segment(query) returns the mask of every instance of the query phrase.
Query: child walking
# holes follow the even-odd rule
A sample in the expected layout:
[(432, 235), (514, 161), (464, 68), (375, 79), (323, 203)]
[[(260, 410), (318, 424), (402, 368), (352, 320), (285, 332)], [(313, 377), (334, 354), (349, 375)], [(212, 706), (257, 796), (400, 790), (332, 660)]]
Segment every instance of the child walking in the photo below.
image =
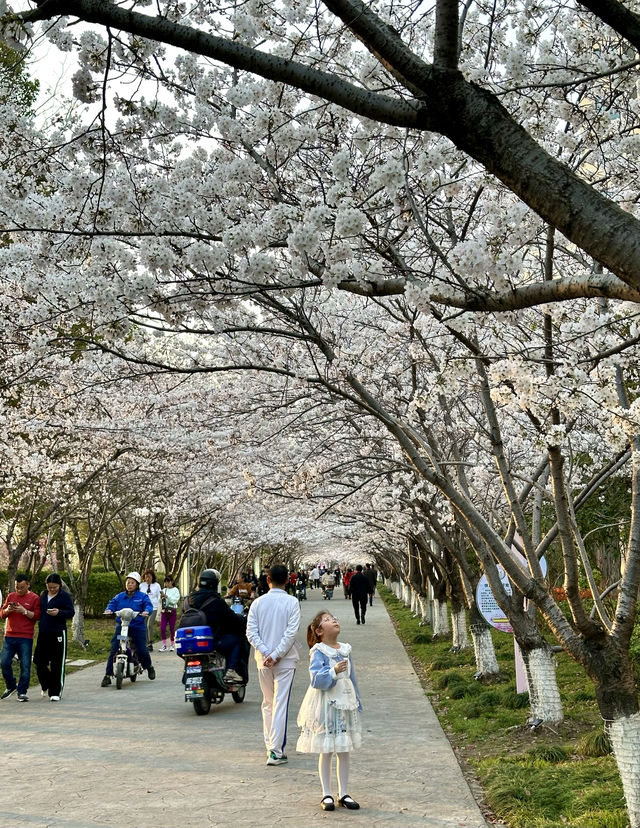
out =
[(297, 744), (297, 751), (305, 753), (319, 753), (318, 767), (323, 796), (321, 802), (322, 810), (332, 811), (336, 808), (330, 785), (332, 756), (336, 753), (336, 763), (339, 791), (338, 805), (353, 810), (359, 809), (360, 805), (349, 796), (348, 789), (350, 751), (361, 745), (361, 731), (360, 712), (362, 708), (355, 674), (351, 657), (351, 645), (338, 641), (340, 626), (338, 620), (328, 612), (324, 611), (317, 614), (307, 628), (307, 642), (310, 648), (310, 685), (302, 702), (297, 721), (301, 731)]

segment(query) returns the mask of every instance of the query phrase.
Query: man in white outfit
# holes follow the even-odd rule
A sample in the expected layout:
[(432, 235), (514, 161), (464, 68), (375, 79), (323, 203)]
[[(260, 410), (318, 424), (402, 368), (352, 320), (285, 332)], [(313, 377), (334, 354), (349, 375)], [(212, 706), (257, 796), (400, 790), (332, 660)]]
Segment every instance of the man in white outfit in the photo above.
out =
[(286, 593), (285, 588), (288, 578), (287, 568), (281, 564), (272, 566), (267, 577), (269, 592), (256, 599), (250, 607), (247, 622), (247, 638), (254, 648), (261, 690), (263, 694), (262, 711), (264, 739), (268, 754), (267, 765), (279, 765), (288, 762), (284, 750), (286, 744), (288, 707), (292, 684), (299, 655), (295, 639), (300, 623), (300, 605), (296, 598)]

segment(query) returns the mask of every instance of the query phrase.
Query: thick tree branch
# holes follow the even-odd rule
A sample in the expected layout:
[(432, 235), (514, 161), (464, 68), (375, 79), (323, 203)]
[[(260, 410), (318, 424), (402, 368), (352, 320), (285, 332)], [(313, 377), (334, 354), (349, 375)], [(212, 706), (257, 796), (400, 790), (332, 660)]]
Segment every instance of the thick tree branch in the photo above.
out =
[(580, 4), (590, 11), (599, 19), (607, 24), (631, 44), (635, 46), (636, 50), (640, 51), (640, 16), (621, 3), (616, 0), (577, 0)]
[(60, 0), (26, 15), (24, 19), (45, 19), (70, 14), (88, 22), (119, 29), (216, 59), (231, 66), (295, 87), (366, 117), (402, 127), (437, 132), (447, 137), (461, 150), (478, 161), (545, 220), (567, 238), (637, 291), (640, 287), (640, 222), (544, 150), (514, 118), (491, 92), (465, 80), (461, 73), (430, 67), (404, 44), (399, 34), (379, 19), (361, 0), (327, 0), (326, 5), (403, 81), (416, 100), (407, 102), (367, 91), (327, 72), (269, 54), (162, 18), (139, 14), (101, 0)]
[[(579, 298), (603, 297), (640, 303), (640, 292), (621, 281), (611, 274), (586, 274), (581, 278), (555, 279), (551, 281), (531, 284), (504, 291), (479, 290), (466, 294), (459, 291), (450, 291), (434, 288), (430, 294), (430, 298), (433, 303), (469, 311), (490, 312), (498, 312), (518, 310), (544, 304)], [(402, 277), (376, 282), (339, 282), (338, 287), (346, 292), (369, 297), (378, 297), (404, 294), (408, 279)]]
[(21, 16), (24, 21), (34, 21), (67, 15), (76, 17), (84, 21), (118, 29), (218, 60), (223, 63), (275, 81), (287, 84), (337, 104), (352, 112), (387, 123), (408, 128), (428, 129), (435, 128), (435, 122), (430, 125), (425, 106), (417, 102), (408, 102), (371, 92), (341, 79), (335, 75), (315, 69), (295, 61), (271, 55), (230, 40), (170, 21), (163, 17), (144, 15), (101, 0), (59, 0), (42, 3), (36, 10)]
[(457, 70), (458, 59), (458, 5), (457, 0), (437, 0), (436, 7), (436, 19), (434, 51), (434, 63), (435, 67), (442, 70), (446, 69)]

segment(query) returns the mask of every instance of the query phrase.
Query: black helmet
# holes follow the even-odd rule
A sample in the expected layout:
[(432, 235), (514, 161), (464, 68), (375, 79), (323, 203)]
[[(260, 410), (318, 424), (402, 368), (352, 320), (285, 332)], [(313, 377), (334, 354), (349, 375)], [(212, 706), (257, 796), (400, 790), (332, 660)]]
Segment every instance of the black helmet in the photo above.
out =
[(206, 569), (201, 572), (199, 579), (199, 587), (217, 592), (221, 577), (219, 572), (214, 569)]

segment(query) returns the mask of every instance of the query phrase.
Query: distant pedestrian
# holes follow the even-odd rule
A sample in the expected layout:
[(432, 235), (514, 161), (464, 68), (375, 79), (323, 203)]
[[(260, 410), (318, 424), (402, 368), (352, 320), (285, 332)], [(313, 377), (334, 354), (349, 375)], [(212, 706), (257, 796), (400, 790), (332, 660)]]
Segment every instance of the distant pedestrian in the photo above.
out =
[(180, 591), (174, 584), (173, 577), (168, 573), (164, 579), (164, 585), (160, 597), (161, 610), (160, 629), (162, 641), (161, 652), (166, 652), (169, 644), (170, 651), (174, 651), (175, 647), (175, 630), (177, 615), (177, 610), (180, 599)]
[(267, 765), (281, 765), (288, 761), (284, 751), (287, 739), (287, 725), (288, 707), (292, 683), (299, 656), (295, 638), (300, 622), (300, 603), (295, 597), (287, 594), (285, 588), (288, 578), (287, 568), (282, 565), (271, 566), (268, 576), (269, 592), (257, 598), (251, 605), (247, 620), (247, 638), (254, 648), (260, 686), (263, 696), (261, 708), (264, 740), (268, 755)]
[(369, 590), (369, 606), (372, 606), (374, 594), (375, 594), (378, 576), (378, 572), (372, 564), (367, 563), (365, 567), (364, 574), (368, 581), (370, 589)]
[(258, 579), (257, 584), (256, 592), (258, 596), (264, 595), (268, 593), (269, 589), (268, 578), (268, 574), (266, 570), (262, 570), (261, 574)]
[(346, 599), (350, 598), (350, 591), (349, 586), (351, 577), (353, 573), (352, 568), (348, 567), (343, 574), (342, 578), (344, 597)]
[[(6, 619), (4, 640), (0, 657), (0, 664), (6, 688), (0, 698), (5, 699), (17, 691), (17, 701), (27, 703), (31, 668), (31, 661), (35, 623), (40, 617), (41, 610), (39, 596), (30, 591), (30, 583), (26, 574), (19, 572), (16, 576), (15, 590), (9, 593), (0, 610), (0, 617)], [(13, 673), (13, 664), (14, 656), (18, 656), (20, 668), (19, 679), (17, 683)]]
[(309, 581), (311, 589), (316, 588), (320, 588), (320, 573), (319, 569), (316, 565), (311, 571), (309, 575)]
[(341, 626), (337, 619), (329, 613), (324, 611), (317, 614), (307, 628), (307, 642), (310, 648), (310, 685), (303, 700), (297, 719), (301, 732), (297, 745), (298, 752), (319, 754), (318, 768), (322, 790), (321, 809), (328, 811), (335, 810), (335, 802), (331, 792), (331, 771), (332, 755), (336, 754), (339, 806), (352, 810), (359, 809), (359, 805), (348, 793), (350, 761), (350, 752), (361, 745), (361, 727), (360, 714), (362, 707), (351, 656), (351, 645), (337, 641)]
[(65, 677), (65, 667), (67, 648), (67, 629), (66, 622), (74, 616), (75, 611), (71, 595), (62, 588), (62, 579), (58, 573), (50, 573), (46, 579), (46, 588), (39, 597), (41, 611), (38, 634), (33, 660), (35, 665), (42, 695), (48, 695), (51, 702), (57, 702), (61, 700)]
[(363, 565), (357, 564), (355, 573), (350, 578), (349, 586), (353, 608), (357, 624), (365, 624), (365, 618), (367, 606), (367, 601), (369, 593), (369, 582), (363, 573)]
[(143, 574), (143, 581), (140, 585), (140, 589), (142, 593), (147, 595), (151, 602), (152, 606), (152, 611), (146, 619), (146, 641), (148, 650), (153, 652), (153, 640), (155, 623), (160, 605), (161, 586), (157, 581), (155, 573), (151, 569), (147, 569)]

